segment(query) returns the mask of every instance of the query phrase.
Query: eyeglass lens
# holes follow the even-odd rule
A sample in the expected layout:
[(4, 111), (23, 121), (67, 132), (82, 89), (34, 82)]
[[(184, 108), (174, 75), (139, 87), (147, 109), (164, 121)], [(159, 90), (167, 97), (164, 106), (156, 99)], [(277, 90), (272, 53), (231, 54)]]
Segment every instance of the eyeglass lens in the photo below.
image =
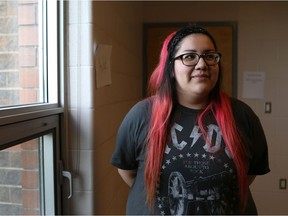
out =
[(180, 57), (184, 65), (190, 66), (194, 66), (197, 65), (201, 57), (205, 60), (206, 64), (211, 66), (214, 65), (218, 64), (218, 63), (220, 59), (220, 54), (218, 53), (208, 53), (200, 55), (199, 55), (196, 53), (187, 53), (189, 54), (184, 54)]

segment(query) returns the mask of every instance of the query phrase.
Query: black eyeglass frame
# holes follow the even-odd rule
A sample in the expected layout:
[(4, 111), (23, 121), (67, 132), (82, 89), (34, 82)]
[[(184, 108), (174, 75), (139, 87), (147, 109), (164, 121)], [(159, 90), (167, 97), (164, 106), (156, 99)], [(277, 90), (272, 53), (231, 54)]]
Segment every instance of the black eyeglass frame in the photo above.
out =
[[(197, 65), (200, 60), (200, 58), (204, 58), (203, 59), (208, 66), (212, 66), (216, 65), (220, 62), (222, 55), (220, 52), (207, 52), (203, 54), (200, 54), (200, 55), (197, 53), (192, 52), (190, 53), (185, 53), (178, 56), (173, 59), (174, 61), (178, 59), (182, 59), (181, 60), (183, 64), (183, 65), (187, 66), (191, 66), (192, 67)], [(198, 59), (196, 63), (192, 65), (188, 65), (184, 63), (183, 58), (183, 56), (188, 55), (190, 54), (193, 54), (197, 56), (198, 58)], [(210, 54), (218, 54), (218, 56), (220, 57), (216, 58), (216, 62), (212, 64), (208, 63), (207, 62), (205, 58), (205, 56), (209, 55)]]

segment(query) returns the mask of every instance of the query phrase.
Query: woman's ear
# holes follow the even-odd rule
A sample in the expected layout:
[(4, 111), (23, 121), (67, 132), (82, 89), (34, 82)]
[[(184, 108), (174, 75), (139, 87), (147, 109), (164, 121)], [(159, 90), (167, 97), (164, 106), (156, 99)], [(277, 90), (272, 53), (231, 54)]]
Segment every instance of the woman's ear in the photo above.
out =
[(175, 76), (174, 70), (173, 69), (170, 73), (170, 75), (173, 79)]

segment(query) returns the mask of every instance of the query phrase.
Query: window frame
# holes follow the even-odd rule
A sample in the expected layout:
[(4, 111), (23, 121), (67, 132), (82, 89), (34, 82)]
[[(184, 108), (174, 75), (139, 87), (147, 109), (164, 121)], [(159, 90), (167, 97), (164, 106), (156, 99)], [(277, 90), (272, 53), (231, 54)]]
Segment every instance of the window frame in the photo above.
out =
[[(46, 58), (39, 61), (44, 65), (39, 66), (39, 70), (44, 70), (43, 78), (46, 83), (44, 87), (47, 92), (47, 102), (35, 103), (24, 105), (8, 106), (0, 107), (0, 148), (3, 149), (3, 146), (7, 146), (13, 140), (23, 140), (22, 135), (16, 135), (21, 131), (20, 127), (23, 122), (31, 121), (53, 115), (59, 115), (64, 113), (64, 102), (63, 104), (64, 96), (63, 97), (64, 85), (63, 76), (64, 70), (64, 56), (63, 47), (64, 43), (63, 30), (63, 0), (39, 0), (40, 7), (43, 7), (43, 14), (45, 15), (44, 22), (43, 39), (40, 39), (40, 46), (43, 46), (43, 51)], [(56, 11), (57, 15), (57, 19), (52, 19), (51, 23), (47, 17), (48, 11)], [(55, 101), (55, 95), (49, 93), (49, 88), (54, 88), (56, 83), (57, 88), (57, 101)], [(5, 131), (7, 127), (11, 127), (12, 124), (14, 128), (12, 134), (3, 134), (1, 131)], [(57, 80), (51, 80), (48, 75), (49, 70), (57, 72), (52, 77)], [(53, 28), (57, 32), (54, 34), (50, 34), (48, 28)], [(36, 130), (39, 131), (46, 131), (45, 127), (41, 127)], [(52, 54), (47, 47), (53, 47)], [(51, 95), (52, 95), (52, 103), (49, 102)], [(31, 134), (33, 134), (33, 130), (30, 130)], [(52, 36), (52, 40), (48, 39)], [(50, 14), (51, 17), (54, 14)], [(7, 140), (11, 140), (7, 143)], [(60, 122), (58, 122), (59, 126)], [(11, 138), (7, 137), (11, 136)]]
[[(46, 83), (44, 91), (47, 91), (48, 98), (44, 98), (44, 102), (24, 105), (10, 106), (5, 106), (0, 108), (0, 150), (6, 149), (22, 143), (45, 135), (52, 134), (53, 145), (54, 171), (55, 201), (55, 214), (61, 214), (61, 197), (62, 167), (60, 150), (63, 140), (63, 135), (59, 134), (64, 132), (63, 126), (64, 118), (64, 83), (65, 85), (64, 78), (64, 32), (64, 0), (39, 0), (45, 9), (44, 14), (52, 10), (56, 10), (57, 16), (56, 23), (55, 23), (55, 19), (51, 24), (51, 20), (46, 17), (44, 20), (48, 29), (45, 29), (44, 33), (44, 41), (46, 40), (43, 51), (45, 59), (40, 60), (39, 70), (44, 70), (43, 77)], [(53, 95), (52, 102), (49, 103), (49, 96), (51, 96), (51, 92), (49, 92), (51, 82), (55, 87), (55, 82), (57, 86), (57, 92)], [(55, 28), (55, 24), (56, 24), (56, 34), (53, 35), (53, 42), (48, 41), (52, 34), (47, 30), (51, 27)], [(50, 70), (57, 71), (52, 80), (47, 75)], [(49, 50), (52, 43), (54, 44), (53, 52), (58, 52), (53, 54)]]

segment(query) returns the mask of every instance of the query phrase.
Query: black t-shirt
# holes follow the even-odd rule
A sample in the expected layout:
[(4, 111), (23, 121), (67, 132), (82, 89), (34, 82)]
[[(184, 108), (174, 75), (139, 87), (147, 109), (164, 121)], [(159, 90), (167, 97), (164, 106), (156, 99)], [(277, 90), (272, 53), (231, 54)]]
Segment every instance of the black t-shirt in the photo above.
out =
[[(236, 169), (230, 154), (223, 140), (222, 135), (216, 121), (212, 115), (208, 118), (207, 123), (208, 134), (214, 144), (210, 147), (204, 140), (196, 121), (199, 111), (177, 105), (173, 117), (173, 121), (171, 129), (171, 140), (167, 145), (164, 155), (162, 165), (159, 184), (157, 188), (155, 208), (153, 213), (158, 214), (239, 214), (239, 199), (237, 177)], [(146, 198), (144, 182), (145, 156), (145, 139), (147, 135), (152, 99), (147, 99), (140, 102), (133, 107), (126, 116), (119, 129), (115, 151), (112, 157), (112, 164), (121, 169), (131, 170), (136, 168), (137, 172), (135, 181), (131, 188), (128, 198), (126, 212), (128, 214), (151, 214), (151, 212), (145, 203)], [(245, 104), (235, 99), (232, 99), (232, 107), (237, 125), (240, 130), (245, 137), (245, 143), (248, 151), (247, 158), (249, 167), (248, 172), (249, 175), (260, 175), (269, 172), (267, 144), (262, 127), (258, 118), (250, 108)], [(246, 213), (251, 214), (256, 214), (257, 212), (252, 196), (249, 191), (248, 207)]]

